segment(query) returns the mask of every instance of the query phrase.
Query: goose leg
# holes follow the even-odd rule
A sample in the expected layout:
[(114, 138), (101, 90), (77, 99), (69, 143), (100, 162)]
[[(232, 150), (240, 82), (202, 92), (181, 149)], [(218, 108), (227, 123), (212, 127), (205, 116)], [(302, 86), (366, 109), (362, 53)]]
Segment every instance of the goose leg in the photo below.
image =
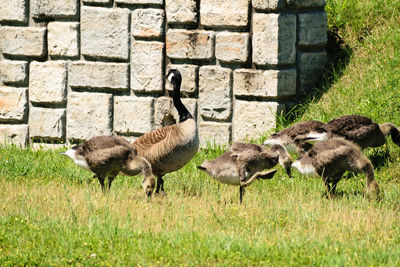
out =
[(277, 171), (278, 170), (272, 170), (268, 171), (264, 171), (256, 172), (248, 181), (244, 182), (241, 181), (240, 184), (243, 187), (250, 185), (255, 179), (272, 179), (274, 175)]
[(161, 193), (164, 197), (166, 195), (164, 189), (164, 179), (163, 181), (162, 176), (157, 176), (157, 179), (156, 192), (154, 193), (158, 194), (160, 191), (161, 188)]
[[(327, 197), (330, 199), (332, 199), (333, 194), (332, 193), (332, 189), (330, 183), (329, 185), (329, 181), (328, 178), (324, 177), (323, 180), (327, 190)], [(335, 186), (336, 188), (336, 185)]]
[(112, 183), (115, 178), (115, 176), (109, 176), (108, 179), (108, 190), (110, 190), (111, 186)]
[(239, 191), (240, 205), (242, 203), (244, 192), (245, 194), (245, 187), (241, 186), (239, 187)]
[(101, 176), (97, 176), (98, 179), (101, 186), (102, 191), (104, 194), (105, 179), (105, 177)]

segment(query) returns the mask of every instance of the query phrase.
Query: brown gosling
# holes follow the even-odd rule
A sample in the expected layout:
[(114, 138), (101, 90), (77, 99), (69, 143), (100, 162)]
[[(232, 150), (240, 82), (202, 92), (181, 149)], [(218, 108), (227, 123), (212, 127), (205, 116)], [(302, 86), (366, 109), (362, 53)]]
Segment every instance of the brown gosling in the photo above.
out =
[(179, 122), (175, 124), (159, 128), (143, 135), (136, 140), (133, 144), (137, 149), (139, 155), (145, 157), (151, 165), (153, 173), (157, 178), (156, 194), (160, 191), (165, 196), (163, 175), (178, 170), (187, 164), (194, 156), (197, 152), (199, 147), (199, 141), (197, 125), (192, 115), (183, 104), (180, 98), (180, 88), (182, 80), (179, 70), (171, 69), (168, 73), (166, 77), (173, 86), (173, 103), (179, 114)]
[(329, 139), (325, 141), (317, 143), (306, 153), (292, 164), (292, 167), (296, 169), (305, 176), (312, 177), (321, 177), (325, 184), (328, 193), (328, 197), (332, 197), (335, 193), (337, 184), (347, 170), (356, 173), (363, 172), (366, 176), (366, 186), (368, 195), (374, 194), (378, 197), (379, 193), (379, 188), (375, 179), (373, 166), (368, 158), (363, 155), (361, 149), (355, 144), (347, 140), (337, 138), (339, 139)]
[(99, 181), (103, 192), (104, 193), (106, 182), (109, 190), (110, 189), (112, 182), (120, 171), (129, 175), (136, 175), (141, 172), (142, 172), (144, 178), (142, 185), (147, 197), (150, 197), (155, 187), (155, 180), (149, 162), (143, 157), (137, 155), (136, 148), (128, 141), (121, 137), (115, 136), (99, 136), (90, 139), (82, 144), (73, 146), (65, 152), (60, 154), (68, 157), (78, 166), (82, 168), (93, 172)]
[(205, 160), (198, 168), (207, 173), (216, 180), (222, 183), (232, 185), (239, 186), (239, 195), (240, 203), (242, 203), (245, 187), (249, 186), (255, 179), (271, 179), (277, 170), (263, 171), (265, 169), (269, 169), (275, 166), (279, 163), (284, 167), (290, 178), (291, 176), (290, 168), (291, 164), (291, 159), (285, 148), (279, 145), (275, 145), (268, 149), (264, 146), (253, 144), (248, 144), (236, 142), (231, 146), (229, 150), (213, 160)]

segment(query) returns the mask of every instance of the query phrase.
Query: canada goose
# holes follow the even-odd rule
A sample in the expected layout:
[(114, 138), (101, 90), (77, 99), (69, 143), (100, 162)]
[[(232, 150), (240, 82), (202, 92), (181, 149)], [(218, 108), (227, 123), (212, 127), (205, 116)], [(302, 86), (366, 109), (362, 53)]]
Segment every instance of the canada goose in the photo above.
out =
[(135, 175), (142, 171), (144, 178), (142, 186), (146, 193), (147, 197), (150, 197), (155, 186), (155, 180), (153, 176), (149, 162), (143, 157), (137, 155), (136, 148), (129, 142), (122, 137), (114, 136), (98, 136), (93, 138), (92, 138), (80, 145), (76, 145), (64, 152), (59, 154), (69, 157), (78, 166), (82, 168), (93, 172), (100, 182), (102, 189), (104, 192), (105, 180), (108, 176), (108, 188), (110, 188), (113, 181), (117, 174), (121, 171), (126, 174), (131, 175)]
[(351, 142), (341, 138), (336, 138), (317, 143), (307, 152), (292, 164), (292, 167), (296, 169), (304, 175), (311, 177), (321, 176), (326, 186), (329, 196), (335, 193), (337, 183), (338, 183), (345, 171), (351, 171), (356, 173), (363, 172), (366, 174), (366, 181), (367, 193), (379, 193), (379, 188), (374, 176), (374, 169), (369, 159), (362, 154), (361, 150), (358, 146)]
[(271, 179), (277, 170), (263, 171), (265, 169), (269, 169), (275, 166), (278, 162), (285, 168), (290, 178), (291, 176), (290, 170), (291, 162), (290, 157), (284, 147), (280, 145), (275, 145), (268, 149), (266, 147), (254, 144), (248, 144), (237, 142), (235, 142), (228, 151), (211, 161), (207, 160), (204, 161), (201, 166), (198, 166), (199, 169), (206, 172), (216, 180), (222, 183), (232, 185), (239, 186), (239, 195), (240, 203), (242, 203), (244, 188), (252, 183), (256, 178), (267, 179)]
[(159, 193), (160, 189), (162, 194), (165, 196), (163, 176), (168, 173), (178, 170), (188, 163), (198, 151), (199, 143), (198, 132), (196, 122), (191, 114), (183, 104), (180, 98), (180, 88), (182, 80), (180, 72), (172, 68), (168, 73), (166, 77), (173, 86), (173, 103), (179, 114), (179, 123), (159, 128), (143, 135), (133, 142), (137, 150), (139, 155), (144, 157), (148, 160), (152, 167), (153, 172), (157, 179), (156, 193)]

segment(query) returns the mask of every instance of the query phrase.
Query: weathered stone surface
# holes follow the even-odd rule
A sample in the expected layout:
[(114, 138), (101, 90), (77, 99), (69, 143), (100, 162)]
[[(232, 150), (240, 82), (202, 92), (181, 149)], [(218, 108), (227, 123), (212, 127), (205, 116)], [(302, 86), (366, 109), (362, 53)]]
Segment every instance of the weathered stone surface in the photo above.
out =
[(165, 1), (167, 20), (169, 24), (193, 24), (197, 22), (196, 0), (167, 0)]
[(25, 120), (27, 113), (28, 108), (27, 101), (28, 98), (27, 93), (27, 88), (16, 88), (10, 87), (0, 86), (0, 121), (21, 121)]
[(163, 4), (163, 0), (115, 0), (116, 3), (127, 4), (150, 4), (161, 5)]
[(134, 37), (160, 37), (164, 32), (164, 10), (158, 9), (146, 8), (148, 9), (137, 9), (132, 12), (132, 16), (131, 31)]
[(300, 83), (300, 89), (305, 92), (309, 91), (315, 87), (316, 83), (321, 79), (321, 75), (324, 69), (327, 59), (327, 55), (326, 51), (322, 51), (318, 52), (302, 52), (298, 53), (298, 63)]
[(285, 0), (252, 0), (252, 6), (257, 9), (264, 10), (276, 10), (284, 8), (286, 3)]
[(215, 54), (216, 58), (224, 62), (246, 62), (248, 58), (249, 50), (249, 33), (220, 32), (216, 36)]
[[(162, 96), (156, 99), (155, 105), (154, 116), (154, 122), (155, 128), (160, 128), (158, 127), (174, 124), (179, 121), (179, 115), (174, 105), (171, 97)], [(192, 115), (192, 116), (196, 118), (197, 110), (197, 100), (193, 98), (181, 98), (182, 102), (188, 110)]]
[(75, 22), (48, 22), (48, 50), (50, 56), (59, 57), (76, 57), (79, 55), (78, 38), (78, 33), (79, 23)]
[(29, 98), (31, 102), (41, 103), (45, 103), (60, 104), (64, 103), (66, 99), (67, 79), (67, 63), (58, 61), (49, 61), (45, 62), (33, 62), (30, 64), (29, 87)]
[(48, 140), (65, 139), (65, 117), (66, 113), (65, 109), (57, 109), (47, 108), (31, 107), (29, 114), (29, 130), (30, 138)]
[(84, 56), (105, 58), (110, 59), (114, 59), (127, 60), (129, 56), (129, 19), (130, 11), (127, 9), (112, 9), (97, 7), (83, 7), (81, 10), (81, 51)]
[(103, 89), (110, 89), (123, 90), (128, 89), (129, 71), (129, 65), (125, 63), (111, 63), (89, 62), (73, 62), (71, 65), (69, 80), (69, 85), (72, 87), (90, 88)]
[(94, 4), (107, 4), (111, 3), (112, 0), (83, 0), (83, 3)]
[(200, 19), (201, 25), (205, 26), (214, 27), (219, 27), (223, 26), (228, 27), (244, 27), (248, 25), (249, 0), (238, 0), (234, 1), (228, 0), (202, 0), (200, 3)]
[(114, 129), (117, 133), (128, 134), (143, 134), (148, 132), (152, 130), (153, 114), (153, 109), (154, 97), (145, 97), (123, 96), (114, 96)]
[(3, 124), (0, 124), (0, 143), (3, 144), (10, 143), (18, 145), (24, 147), (27, 145), (28, 139), (28, 125)]
[[(184, 65), (175, 65), (173, 64), (169, 65), (168, 70), (171, 69), (176, 69), (181, 72), (182, 80), (181, 89), (181, 93), (189, 93), (189, 94), (198, 92), (197, 91), (197, 84), (198, 66), (196, 65), (182, 64)], [(169, 82), (165, 82), (165, 88), (168, 90), (173, 90), (172, 84)]]
[(321, 12), (312, 12), (302, 13), (298, 14), (298, 45), (301, 46), (324, 45), (327, 43), (327, 14), (323, 11)]
[(196, 30), (169, 29), (167, 33), (167, 38), (166, 46), (167, 56), (171, 58), (178, 59), (211, 59), (214, 55), (214, 33), (210, 31)]
[(280, 70), (264, 70), (238, 69), (234, 71), (234, 76), (233, 91), (235, 95), (244, 96), (274, 97), (296, 95), (296, 69)]
[(67, 139), (72, 140), (87, 140), (95, 136), (102, 135), (110, 135), (112, 131), (112, 94), (96, 93), (81, 93), (73, 92), (68, 95), (67, 110)]
[(6, 21), (9, 22), (24, 22), (28, 19), (27, 18), (25, 14), (25, 1), (27, 0), (2, 0), (0, 3), (0, 22)]
[(27, 81), (27, 70), (28, 62), (26, 61), (15, 61), (4, 60), (0, 61), (0, 81), (7, 84), (9, 83), (12, 84), (25, 84)]
[(68, 18), (73, 17), (77, 15), (78, 7), (78, 0), (50, 0), (52, 1), (46, 0), (31, 0), (30, 10), (34, 18), (42, 19), (45, 18)]
[(24, 27), (2, 26), (0, 29), (0, 46), (2, 49), (2, 53), (6, 55), (20, 56), (37, 57), (42, 57), (46, 54), (45, 45), (45, 40), (46, 28), (40, 27)]
[(202, 118), (207, 120), (226, 121), (230, 119), (232, 102), (231, 95), (231, 70), (226, 68), (222, 68), (215, 66), (206, 66), (200, 67), (199, 74), (199, 111)]
[(258, 138), (263, 134), (272, 128), (276, 127), (276, 116), (284, 110), (284, 106), (275, 102), (263, 102), (253, 101), (235, 100), (235, 105), (233, 117), (233, 141), (244, 141), (247, 139), (254, 139)]
[(281, 65), (294, 64), (296, 57), (296, 16), (291, 14), (273, 14), (255, 13), (253, 17), (253, 38), (252, 42), (253, 48), (253, 62), (258, 65)]
[(131, 63), (131, 90), (139, 92), (162, 92), (163, 88), (162, 67), (163, 69), (163, 50), (164, 44), (160, 42), (151, 42), (135, 41), (132, 46)]
[(305, 7), (321, 7), (325, 6), (326, 3), (325, 0), (286, 0), (287, 4), (288, 5), (292, 7), (300, 7), (298, 8)]
[(228, 145), (231, 140), (231, 132), (232, 124), (230, 123), (207, 122), (206, 122), (204, 121), (200, 123), (199, 123), (198, 127), (200, 140), (200, 146), (203, 147), (207, 147), (208, 142), (211, 146), (215, 144), (222, 145)]

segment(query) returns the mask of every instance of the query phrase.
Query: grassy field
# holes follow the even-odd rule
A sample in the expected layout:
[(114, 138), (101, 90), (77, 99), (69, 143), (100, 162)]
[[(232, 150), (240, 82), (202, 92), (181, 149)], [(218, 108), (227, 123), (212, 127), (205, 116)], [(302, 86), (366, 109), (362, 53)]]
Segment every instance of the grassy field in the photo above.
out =
[[(141, 177), (117, 177), (110, 192), (102, 195), (98, 180), (92, 179), (92, 175), (74, 166), (72, 162), (53, 151), (22, 150), (13, 146), (0, 147), (0, 266), (42, 265), (47, 266), (74, 265), (127, 266), (131, 265), (152, 266), (240, 266), (250, 265), (279, 266), (321, 265), (326, 266), (400, 266), (400, 149), (388, 139), (388, 144), (380, 148), (365, 150), (374, 163), (378, 183), (383, 193), (381, 201), (370, 200), (364, 196), (365, 176), (348, 173), (338, 186), (338, 196), (331, 200), (326, 198), (324, 185), (320, 179), (307, 179), (295, 172), (290, 180), (280, 168), (274, 179), (254, 183), (247, 189), (243, 204), (238, 205), (238, 188), (217, 183), (195, 168), (206, 159), (213, 158), (222, 153), (221, 148), (201, 150), (189, 164), (179, 171), (165, 176), (166, 197), (155, 197), (146, 202), (140, 185)], [(327, 79), (311, 101), (296, 108), (297, 120), (316, 119), (327, 121), (336, 116), (355, 113), (369, 116), (378, 122), (390, 121), (400, 126), (400, 26), (400, 1), (355, 1), (327, 0), (327, 9), (330, 27), (340, 38), (342, 55), (329, 55), (333, 66), (327, 70)], [(280, 127), (286, 127), (289, 120), (282, 118)]]

